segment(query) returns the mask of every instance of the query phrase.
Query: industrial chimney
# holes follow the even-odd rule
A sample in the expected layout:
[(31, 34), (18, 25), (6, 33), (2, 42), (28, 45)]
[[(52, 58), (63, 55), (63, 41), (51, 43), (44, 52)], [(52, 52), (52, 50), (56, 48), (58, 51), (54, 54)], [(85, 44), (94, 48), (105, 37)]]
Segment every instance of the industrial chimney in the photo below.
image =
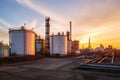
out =
[(72, 22), (70, 20), (70, 40), (72, 40)]
[(88, 48), (91, 49), (91, 41), (89, 36), (89, 39)]
[(50, 22), (50, 17), (46, 17), (45, 20), (45, 28), (46, 26), (45, 32), (46, 36), (45, 34), (46, 46), (46, 53), (49, 54), (50, 52), (50, 25), (49, 20)]

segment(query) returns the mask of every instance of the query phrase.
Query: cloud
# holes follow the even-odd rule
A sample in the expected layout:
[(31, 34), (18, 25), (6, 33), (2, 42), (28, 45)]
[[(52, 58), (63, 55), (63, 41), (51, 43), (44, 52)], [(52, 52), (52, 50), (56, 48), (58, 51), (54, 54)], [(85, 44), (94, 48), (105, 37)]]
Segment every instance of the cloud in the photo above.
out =
[(4, 42), (8, 43), (9, 39), (8, 41), (9, 38), (9, 35), (8, 30), (5, 29), (0, 26), (0, 41), (4, 41)]
[(5, 29), (0, 26), (0, 37), (4, 37), (8, 36), (8, 30)]
[[(87, 1), (83, 1), (83, 5), (79, 5), (82, 3), (79, 3), (73, 7), (72, 6), (71, 12), (69, 12), (72, 17), (73, 23), (74, 24), (73, 27), (73, 33), (74, 33), (73, 35), (75, 39), (79, 38), (81, 40), (87, 39), (89, 36), (90, 34), (94, 39), (98, 39), (96, 41), (101, 40), (101, 42), (103, 38), (108, 39), (108, 41), (110, 37), (117, 36), (117, 37), (120, 36), (118, 33), (119, 28), (120, 24), (120, 0), (85, 0)], [(73, 10), (75, 11), (72, 11)]]
[[(68, 19), (72, 20), (73, 24), (73, 29), (72, 31), (73, 35), (73, 39), (78, 39), (82, 41), (87, 43), (88, 41), (89, 36), (92, 36), (92, 38), (94, 41), (94, 42), (98, 43), (103, 41), (104, 44), (104, 40), (108, 40), (111, 38), (118, 37), (120, 36), (118, 33), (119, 33), (120, 27), (119, 29), (120, 23), (120, 0), (74, 0), (72, 4), (68, 2), (68, 4), (63, 5), (57, 7), (57, 8), (52, 8), (53, 11), (51, 11), (51, 7), (48, 6), (52, 5), (52, 7), (56, 7), (57, 4), (60, 4), (56, 2), (55, 1), (53, 5), (51, 4), (52, 2), (46, 5), (45, 4), (47, 3), (44, 3), (44, 6), (43, 6), (36, 4), (34, 0), (16, 0), (18, 3), (28, 8), (29, 8), (34, 11), (45, 16), (49, 16), (53, 19), (51, 20), (56, 20), (52, 22), (51, 23), (51, 32), (53, 32), (57, 33), (58, 31), (62, 31), (69, 30), (69, 24), (68, 25), (64, 22), (68, 22), (65, 20)], [(46, 33), (42, 31), (46, 30), (45, 29), (45, 27), (41, 27), (41, 29), (39, 30), (44, 30), (39, 32)], [(33, 22), (33, 26), (35, 24), (34, 20)], [(64, 4), (64, 1), (61, 1), (61, 3), (63, 2)], [(44, 1), (46, 2), (48, 0)], [(62, 8), (61, 10), (61, 6), (62, 6)], [(60, 11), (57, 11), (59, 10), (60, 8)], [(59, 14), (59, 15), (57, 14), (58, 12)], [(37, 30), (38, 32), (40, 31), (38, 30)], [(64, 8), (65, 6), (65, 9), (63, 9)], [(60, 22), (62, 23), (57, 23)], [(58, 9), (56, 10), (54, 9)], [(66, 27), (67, 25), (68, 27)], [(108, 42), (110, 41), (106, 41)], [(63, 13), (60, 13), (61, 12)]]
[(0, 23), (6, 27), (7, 28), (9, 28), (13, 26), (6, 21), (0, 18)]
[(119, 10), (120, 6), (120, 1), (118, 0), (91, 0), (89, 3), (89, 0), (87, 4), (87, 1), (84, 5), (84, 8), (81, 8), (85, 10), (78, 11), (78, 13), (76, 14), (84, 13), (83, 16), (79, 17), (75, 17), (74, 19), (76, 23), (76, 25), (81, 26), (94, 28), (95, 27), (99, 27), (103, 25), (108, 24), (108, 25), (112, 23), (115, 23), (120, 22), (120, 8)]
[(16, 0), (18, 3), (23, 5), (33, 10), (33, 11), (37, 11), (36, 12), (45, 16), (49, 16), (54, 20), (60, 22), (64, 22), (66, 20), (60, 16), (61, 15), (56, 14), (48, 9), (42, 6), (38, 5), (33, 2), (31, 1), (33, 0)]
[(0, 23), (4, 26), (0, 26), (0, 41), (4, 41), (4, 43), (9, 43), (9, 37), (8, 28), (12, 27), (13, 26), (6, 21), (1, 18), (0, 19)]
[(35, 28), (38, 22), (36, 21), (38, 20), (32, 20), (32, 22), (30, 24), (30, 28)]

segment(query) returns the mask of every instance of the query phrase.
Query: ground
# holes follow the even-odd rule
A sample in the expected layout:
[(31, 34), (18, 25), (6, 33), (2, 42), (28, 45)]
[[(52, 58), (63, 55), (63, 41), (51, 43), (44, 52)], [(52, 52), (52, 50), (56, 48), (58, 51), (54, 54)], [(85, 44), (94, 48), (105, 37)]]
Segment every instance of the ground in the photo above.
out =
[(75, 58), (46, 58), (34, 61), (25, 62), (13, 64), (0, 66), (0, 80), (120, 80), (119, 74), (113, 73), (109, 73), (109, 70), (108, 73), (93, 71), (79, 70), (75, 70), (75, 68), (79, 63), (81, 60), (77, 57), (73, 57)]

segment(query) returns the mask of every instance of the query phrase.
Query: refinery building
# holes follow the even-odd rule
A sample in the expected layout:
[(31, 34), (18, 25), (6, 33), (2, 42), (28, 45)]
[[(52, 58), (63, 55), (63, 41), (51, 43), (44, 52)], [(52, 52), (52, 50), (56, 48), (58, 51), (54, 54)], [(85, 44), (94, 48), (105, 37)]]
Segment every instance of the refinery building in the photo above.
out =
[[(40, 34), (39, 36), (32, 30), (34, 29), (26, 29), (26, 25), (21, 26), (19, 29), (11, 28), (9, 30), (9, 39), (10, 49), (10, 53), (11, 57), (13, 55), (23, 55), (21, 56), (28, 55), (37, 55), (41, 54), (50, 55), (59, 55), (63, 56), (68, 54), (75, 53), (76, 49), (77, 51), (79, 47), (79, 42), (78, 40), (76, 44), (78, 46), (75, 46), (75, 49), (74, 46), (71, 44), (75, 42), (72, 41), (72, 22), (70, 22), (70, 31), (67, 31), (65, 35), (64, 32), (60, 33), (59, 31), (58, 34), (53, 35), (55, 34), (50, 35), (50, 18), (48, 17), (45, 18), (45, 40), (40, 37)], [(72, 50), (74, 49), (74, 51)]]

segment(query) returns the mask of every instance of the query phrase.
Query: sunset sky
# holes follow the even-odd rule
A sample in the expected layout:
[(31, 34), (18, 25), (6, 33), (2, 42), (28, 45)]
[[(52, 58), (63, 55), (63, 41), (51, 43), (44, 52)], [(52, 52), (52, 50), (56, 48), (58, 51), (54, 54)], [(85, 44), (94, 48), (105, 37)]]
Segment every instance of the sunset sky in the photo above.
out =
[(0, 0), (0, 41), (4, 40), (4, 43), (8, 43), (9, 42), (9, 38), (8, 29), (11, 28), (17, 28), (26, 23), (26, 27), (31, 29), (33, 27), (36, 33), (41, 35), (44, 39), (45, 31), (45, 20), (44, 22), (45, 16), (49, 16), (51, 19), (50, 23), (51, 25), (51, 34), (53, 31), (56, 35), (58, 31), (61, 32), (65, 32), (69, 30), (69, 21), (72, 21), (73, 24), (72, 25), (73, 33), (72, 31), (73, 40), (79, 40), (80, 42), (80, 46), (82, 49), (82, 46), (87, 47), (88, 45), (88, 40), (90, 36), (91, 40), (92, 48), (99, 46), (99, 44), (103, 44), (105, 47), (109, 44), (113, 45), (114, 48), (120, 48), (120, 0)]

